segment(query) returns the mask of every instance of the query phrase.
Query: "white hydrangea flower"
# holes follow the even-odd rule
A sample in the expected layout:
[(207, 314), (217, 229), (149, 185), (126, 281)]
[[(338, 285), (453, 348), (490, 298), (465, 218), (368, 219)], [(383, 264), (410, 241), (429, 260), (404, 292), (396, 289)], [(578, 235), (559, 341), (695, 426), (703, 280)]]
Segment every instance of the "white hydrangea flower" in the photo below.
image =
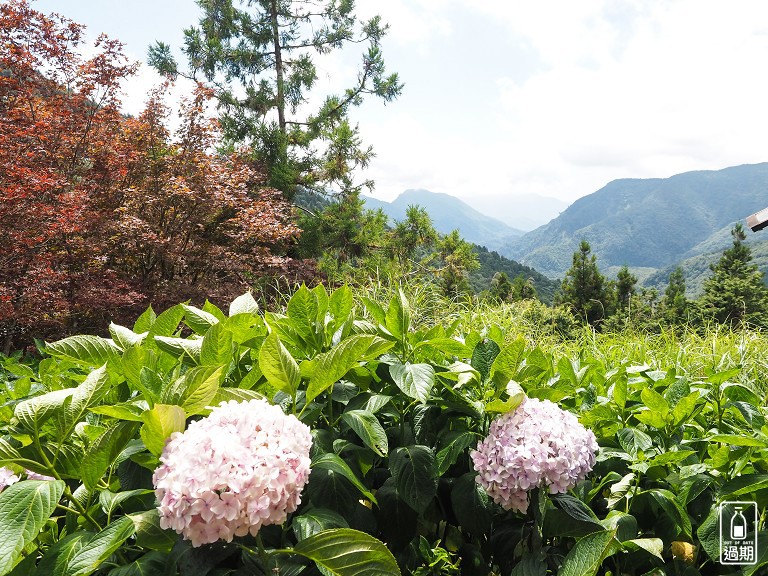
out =
[(488, 435), (471, 454), (475, 469), (478, 473), (477, 481), (495, 501), (506, 510), (526, 512), (529, 504), (528, 491), (533, 488), (548, 487), (550, 493), (564, 493), (586, 477), (593, 467), (598, 446), (594, 434), (579, 423), (575, 415), (561, 409), (551, 401), (526, 398), (515, 410), (502, 415), (492, 422)]
[(226, 401), (214, 408), (208, 417), (191, 423), (185, 432), (173, 434), (167, 443), (160, 458), (161, 464), (154, 472), (153, 478), (162, 528), (175, 530), (196, 547), (223, 539), (230, 543), (235, 536), (256, 535), (262, 525), (282, 524), (300, 503), (300, 495), (310, 473), (309, 452), (312, 440), (309, 428), (292, 415), (285, 415), (280, 408), (260, 399), (247, 402)]
[(20, 480), (19, 476), (15, 474), (12, 470), (6, 467), (0, 467), (0, 493), (6, 488), (19, 481)]

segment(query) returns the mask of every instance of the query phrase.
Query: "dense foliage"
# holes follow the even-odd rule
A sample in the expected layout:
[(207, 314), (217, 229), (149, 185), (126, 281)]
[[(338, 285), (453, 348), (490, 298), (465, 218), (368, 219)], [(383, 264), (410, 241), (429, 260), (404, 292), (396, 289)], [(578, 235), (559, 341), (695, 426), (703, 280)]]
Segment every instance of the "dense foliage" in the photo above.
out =
[[(628, 348), (592, 344), (573, 357), (552, 352), (485, 317), (457, 315), (452, 323), (424, 324), (401, 291), (386, 300), (354, 296), (348, 287), (332, 292), (301, 287), (280, 311), (260, 313), (249, 294), (234, 300), (227, 315), (214, 306), (177, 305), (158, 315), (148, 309), (131, 328), (111, 326), (112, 338), (78, 335), (45, 346), (46, 357), (35, 368), (16, 356), (3, 360), (4, 402), (0, 412), (0, 464), (11, 468), (18, 480), (0, 493), (2, 574), (216, 574), (314, 573), (313, 563), (332, 574), (465, 574), (658, 575), (758, 574), (768, 562), (768, 533), (760, 523), (758, 563), (739, 571), (718, 564), (717, 502), (752, 498), (765, 508), (768, 441), (764, 435), (766, 381), (748, 369), (748, 346), (731, 362), (729, 353), (698, 364), (673, 353), (642, 365)], [(151, 474), (161, 464), (167, 437), (205, 419), (218, 403), (265, 398), (312, 429), (311, 472), (299, 505), (282, 526), (264, 526), (249, 535), (196, 548), (173, 531), (161, 529)], [(600, 447), (593, 471), (564, 495), (531, 488), (527, 512), (504, 510), (478, 484), (471, 454), (498, 415), (516, 411), (525, 396), (557, 403), (595, 434)], [(16, 515), (17, 507), (29, 507), (30, 515)], [(54, 479), (33, 479), (35, 473)]]
[(246, 289), (260, 273), (285, 271), (284, 246), (297, 235), (289, 207), (276, 191), (263, 186), (264, 177), (245, 162), (241, 153), (212, 155), (217, 124), (204, 116), (204, 103), (209, 93), (203, 87), (181, 108), (181, 125), (176, 135), (169, 134), (165, 121), (170, 112), (162, 103), (163, 86), (150, 95), (145, 112), (138, 118), (125, 118), (119, 111), (118, 84), (136, 70), (122, 55), (119, 42), (100, 37), (96, 43), (97, 54), (85, 61), (81, 57), (83, 27), (59, 16), (49, 17), (31, 9), (24, 0), (13, 0), (0, 7), (0, 133), (0, 323), (3, 349), (30, 343), (32, 337), (49, 337), (74, 331), (105, 329), (109, 318), (138, 312), (149, 300), (161, 305), (200, 295), (232, 297)]

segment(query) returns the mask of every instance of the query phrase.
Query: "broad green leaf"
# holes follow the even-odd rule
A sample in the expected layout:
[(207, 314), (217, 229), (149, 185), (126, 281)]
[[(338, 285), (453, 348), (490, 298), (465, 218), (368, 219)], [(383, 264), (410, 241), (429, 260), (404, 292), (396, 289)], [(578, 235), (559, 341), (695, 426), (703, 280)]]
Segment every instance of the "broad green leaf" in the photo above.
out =
[(595, 576), (605, 558), (618, 551), (618, 543), (614, 538), (614, 531), (599, 531), (581, 538), (569, 552), (563, 561), (563, 564), (557, 576)]
[(89, 335), (75, 335), (46, 345), (46, 351), (53, 356), (65, 358), (79, 364), (94, 367), (102, 366), (107, 363), (118, 364), (120, 360), (121, 349), (110, 339)]
[(130, 387), (134, 389), (140, 389), (143, 393), (140, 375), (143, 368), (147, 368), (154, 371), (157, 369), (158, 361), (157, 353), (153, 349), (142, 346), (129, 348), (123, 353), (122, 360), (123, 373)]
[(630, 549), (637, 548), (644, 550), (650, 554), (664, 561), (663, 555), (664, 542), (659, 538), (641, 538), (637, 539), (633, 539), (622, 542), (625, 547)]
[(151, 305), (138, 317), (138, 318), (134, 324), (133, 329), (134, 333), (139, 333), (148, 332), (152, 327), (157, 317)]
[(645, 424), (661, 430), (666, 426), (667, 422), (664, 416), (660, 413), (650, 409), (646, 409), (635, 413), (634, 415), (637, 420)]
[(732, 434), (716, 434), (709, 437), (707, 440), (714, 443), (722, 443), (734, 446), (759, 447), (765, 448), (767, 444), (765, 440), (749, 436), (745, 436)]
[(257, 314), (259, 310), (258, 304), (250, 291), (249, 291), (234, 299), (229, 307), (229, 317), (239, 314)]
[(182, 407), (187, 416), (203, 413), (206, 407), (210, 405), (218, 390), (220, 381), (222, 377), (223, 367), (203, 366), (190, 369), (163, 390), (160, 403), (177, 405)]
[(607, 505), (609, 509), (612, 509), (627, 496), (631, 487), (635, 480), (635, 473), (630, 473), (620, 478), (622, 479), (610, 486), (610, 493), (607, 499)]
[(14, 410), (14, 417), (18, 422), (22, 426), (27, 430), (37, 434), (43, 423), (49, 419), (55, 414), (63, 414), (66, 401), (69, 400), (74, 392), (74, 388), (66, 388), (68, 389), (57, 390), (33, 397), (17, 404)]
[(525, 338), (519, 337), (509, 345), (503, 346), (498, 354), (493, 361), (490, 370), (490, 377), (495, 380), (498, 378), (505, 382), (516, 379), (521, 365), (525, 356)]
[(139, 334), (128, 328), (112, 323), (110, 323), (109, 330), (113, 341), (117, 346), (123, 350), (125, 350), (140, 344), (147, 336), (148, 332), (144, 332)]
[(435, 373), (433, 367), (428, 364), (392, 364), (389, 368), (389, 372), (395, 383), (401, 391), (409, 397), (424, 403), (428, 400), (435, 381)]
[(37, 566), (37, 570), (34, 574), (42, 576), (67, 576), (67, 568), (71, 560), (92, 537), (92, 533), (84, 531), (77, 531), (66, 536), (47, 549)]
[(509, 380), (506, 385), (506, 392), (509, 397), (507, 400), (495, 399), (485, 405), (485, 411), (489, 413), (506, 413), (514, 410), (521, 404), (525, 397), (525, 393), (519, 383), (513, 380)]
[(477, 443), (477, 438), (474, 433), (467, 431), (449, 431), (440, 443), (441, 447), (436, 456), (436, 462), (438, 474), (440, 476), (444, 475), (466, 449)]
[(680, 503), (672, 492), (664, 489), (652, 489), (645, 492), (655, 500), (664, 511), (674, 522), (677, 527), (681, 532), (683, 536), (690, 538), (692, 531), (691, 521), (686, 510)]
[(348, 286), (342, 286), (334, 291), (329, 298), (329, 311), (333, 318), (333, 322), (331, 328), (334, 333), (337, 330), (348, 320), (353, 308), (354, 302), (352, 291)]
[(76, 423), (83, 420), (89, 408), (96, 405), (101, 401), (112, 386), (112, 382), (107, 371), (107, 366), (105, 365), (90, 372), (83, 383), (73, 389), (71, 400), (65, 403), (65, 408), (62, 420), (62, 431), (68, 435)]
[(204, 335), (211, 327), (219, 322), (219, 320), (215, 315), (193, 306), (183, 304), (182, 306), (184, 310), (184, 321), (186, 325), (199, 335)]
[(323, 508), (311, 508), (305, 511), (299, 516), (293, 516), (291, 527), (296, 535), (297, 540), (301, 541), (313, 535), (329, 529), (340, 528), (349, 528), (347, 521), (341, 515), (334, 511)]
[(127, 516), (133, 523), (136, 536), (136, 544), (141, 547), (164, 552), (170, 552), (173, 547), (178, 541), (178, 534), (172, 530), (165, 530), (160, 527), (160, 521), (158, 509), (154, 508), (150, 510), (138, 513), (128, 514)]
[(115, 493), (108, 490), (102, 490), (99, 494), (99, 503), (101, 506), (103, 511), (110, 514), (120, 507), (122, 503), (134, 498), (153, 494), (153, 490), (147, 489), (136, 489), (132, 490), (128, 490)]
[(230, 387), (219, 387), (210, 405), (213, 407), (217, 406), (223, 402), (233, 400), (240, 402), (245, 402), (256, 399), (262, 400), (266, 399), (264, 395), (249, 389)]
[(90, 412), (107, 416), (114, 419), (138, 422), (141, 422), (141, 414), (148, 409), (148, 405), (145, 401), (137, 400), (139, 401), (111, 405), (97, 406), (89, 408)]
[(320, 354), (313, 360), (314, 370), (307, 389), (307, 402), (311, 401), (329, 388), (350, 370), (361, 362), (373, 359), (384, 353), (388, 349), (394, 344), (375, 335), (365, 334), (351, 336), (343, 340), (336, 346), (328, 352)]
[(140, 431), (141, 438), (149, 451), (156, 456), (160, 456), (163, 450), (167, 438), (174, 432), (182, 432), (185, 428), (185, 412), (181, 407), (173, 405), (157, 404), (151, 409), (147, 411), (141, 416), (144, 423)]
[(311, 468), (316, 469), (325, 469), (341, 475), (351, 482), (360, 492), (366, 498), (375, 504), (376, 500), (373, 494), (365, 487), (345, 461), (335, 454), (331, 453), (325, 453), (319, 457), (313, 460), (311, 464)]
[[(36, 469), (40, 467), (41, 465), (31, 460), (25, 458), (4, 438), (0, 438), (0, 465), (14, 464), (25, 468)], [(42, 470), (44, 473), (46, 470)]]
[(482, 380), (486, 380), (490, 374), (492, 365), (497, 357), (500, 353), (500, 347), (496, 342), (487, 338), (478, 343), (473, 350), (470, 365), (480, 373)]
[(737, 496), (748, 494), (767, 488), (768, 488), (768, 474), (744, 474), (744, 475), (734, 478), (724, 483), (720, 489), (720, 500), (730, 500)]
[(360, 437), (364, 444), (373, 450), (379, 456), (386, 457), (389, 451), (386, 433), (374, 414), (363, 410), (352, 410), (344, 412), (341, 416), (342, 420)]
[(462, 359), (467, 358), (471, 356), (471, 349), (469, 348), (463, 343), (453, 338), (441, 337), (421, 341), (414, 346), (414, 349), (424, 346), (431, 346), (444, 353), (452, 355)]
[(669, 412), (670, 406), (666, 399), (660, 394), (654, 390), (646, 387), (641, 390), (641, 398), (644, 404), (651, 410), (658, 413), (663, 417)]
[(289, 551), (310, 559), (319, 566), (325, 568), (328, 574), (336, 576), (400, 576), (400, 570), (394, 557), (384, 544), (366, 533), (346, 528), (339, 528), (322, 531), (299, 542)]
[(317, 337), (321, 330), (319, 323), (319, 307), (317, 294), (310, 290), (303, 284), (292, 296), (289, 301), (287, 307), (287, 314), (290, 320), (291, 325), (306, 343), (317, 349), (320, 342), (317, 341)]
[(412, 445), (395, 449), (389, 456), (389, 467), (400, 495), (406, 503), (419, 513), (423, 513), (437, 493), (438, 477), (434, 453), (428, 446)]
[(109, 576), (154, 576), (166, 573), (169, 555), (165, 553), (156, 551), (151, 551), (128, 564), (113, 569), (109, 572)]
[(96, 534), (71, 558), (67, 571), (68, 576), (87, 576), (97, 570), (135, 531), (134, 525), (129, 517), (121, 517)]
[(154, 340), (159, 349), (172, 355), (178, 358), (186, 354), (196, 362), (199, 362), (203, 342), (202, 338), (191, 339), (171, 337), (161, 336), (155, 336)]
[(219, 322), (226, 321), (227, 317), (220, 308), (211, 302), (207, 298), (202, 308), (202, 310), (211, 314), (216, 317)]
[(583, 502), (577, 498), (567, 494), (558, 494), (550, 496), (551, 501), (559, 508), (565, 512), (571, 517), (582, 522), (592, 523), (599, 526), (599, 521), (593, 511)]
[(708, 374), (707, 381), (715, 385), (719, 385), (734, 377), (738, 376), (741, 371), (741, 368), (733, 368), (721, 372), (713, 373)]
[(0, 494), (0, 574), (6, 574), (12, 569), (25, 547), (34, 540), (53, 512), (64, 491), (65, 485), (63, 481), (38, 481), (28, 480), (18, 482), (6, 488)]
[(206, 366), (229, 365), (233, 357), (233, 334), (227, 329), (223, 323), (217, 323), (206, 332), (202, 342), (200, 354), (200, 364)]
[(112, 466), (118, 456), (135, 434), (138, 424), (134, 422), (120, 422), (105, 431), (98, 439), (91, 443), (83, 457), (81, 466), (83, 482), (89, 489), (94, 490), (108, 468)]
[(409, 304), (402, 290), (398, 288), (398, 293), (393, 295), (388, 308), (385, 314), (385, 324), (389, 332), (398, 339), (403, 342), (409, 331), (411, 320)]
[(639, 452), (644, 452), (650, 449), (653, 445), (652, 438), (644, 432), (636, 428), (628, 427), (618, 431), (617, 435), (620, 445), (633, 460), (637, 458)]
[(714, 508), (697, 529), (697, 535), (702, 547), (713, 562), (718, 562), (720, 558), (720, 517), (718, 508)]
[(274, 330), (264, 341), (259, 352), (259, 368), (270, 384), (274, 387), (294, 398), (301, 380), (301, 376), (298, 364), (278, 337)]
[(156, 318), (149, 331), (149, 336), (154, 338), (158, 336), (169, 337), (173, 336), (178, 330), (179, 324), (184, 316), (185, 311), (183, 305), (178, 304), (160, 313)]
[(637, 520), (633, 515), (617, 510), (611, 510), (605, 518), (598, 523), (606, 530), (613, 530), (617, 539), (622, 542), (636, 538), (638, 534), (638, 524)]
[(687, 419), (693, 412), (696, 406), (699, 396), (699, 392), (693, 392), (681, 398), (680, 398), (672, 411), (673, 418), (672, 423), (673, 426), (677, 426)]
[(386, 314), (383, 308), (376, 302), (364, 296), (360, 298), (364, 305), (366, 309), (373, 318), (378, 324), (382, 326), (386, 326)]
[(451, 492), (451, 504), (459, 525), (477, 537), (482, 537), (490, 532), (492, 520), (492, 504), (488, 495), (476, 480), (476, 473), (467, 473), (455, 480)]

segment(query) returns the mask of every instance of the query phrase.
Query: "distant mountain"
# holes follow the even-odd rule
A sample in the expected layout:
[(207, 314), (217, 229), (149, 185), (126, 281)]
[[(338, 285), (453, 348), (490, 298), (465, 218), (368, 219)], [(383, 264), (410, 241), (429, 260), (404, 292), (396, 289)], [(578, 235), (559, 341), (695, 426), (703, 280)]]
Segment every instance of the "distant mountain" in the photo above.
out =
[(511, 236), (499, 250), (501, 254), (528, 265), (553, 278), (561, 278), (571, 265), (573, 254), (582, 238), (589, 242), (602, 270), (628, 265), (642, 279), (675, 265), (683, 259), (697, 257), (713, 251), (719, 252), (731, 242), (727, 232), (735, 221), (742, 220), (748, 215), (768, 206), (768, 163), (727, 168), (722, 170), (689, 172), (663, 179), (625, 179), (613, 181), (600, 190), (576, 201), (552, 221), (521, 237)]
[(504, 272), (511, 281), (520, 275), (527, 281), (531, 278), (537, 296), (541, 301), (551, 305), (556, 291), (559, 286), (559, 282), (548, 278), (530, 267), (522, 265), (482, 246), (474, 246), (473, 250), (477, 256), (480, 268), (470, 273), (470, 283), (476, 293), (489, 289), (494, 275), (498, 272)]
[(551, 221), (567, 208), (568, 203), (555, 198), (542, 196), (535, 194), (519, 194), (501, 195), (495, 194), (493, 197), (478, 196), (472, 199), (472, 206), (481, 212), (502, 221), (508, 225), (521, 230), (530, 231)]
[(387, 202), (366, 196), (362, 196), (366, 208), (373, 209), (381, 208), (390, 219), (391, 223), (405, 219), (406, 211), (411, 204), (423, 207), (430, 216), (437, 231), (446, 234), (457, 228), (462, 237), (469, 242), (496, 250), (507, 238), (521, 236), (524, 232), (509, 226), (500, 221), (483, 214), (457, 198), (446, 194), (420, 190), (407, 190), (401, 194), (392, 202)]

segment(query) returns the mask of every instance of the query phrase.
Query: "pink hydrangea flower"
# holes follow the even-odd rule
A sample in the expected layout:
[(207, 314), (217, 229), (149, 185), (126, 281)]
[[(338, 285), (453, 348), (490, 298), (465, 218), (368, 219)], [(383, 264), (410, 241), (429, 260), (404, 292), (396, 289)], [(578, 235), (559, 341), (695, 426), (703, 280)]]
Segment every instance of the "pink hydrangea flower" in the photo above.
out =
[(526, 398), (515, 410), (502, 415), (492, 422), (488, 435), (471, 454), (475, 469), (478, 473), (477, 481), (495, 501), (506, 510), (526, 512), (529, 504), (528, 490), (538, 487), (548, 487), (550, 493), (563, 493), (573, 487), (590, 472), (595, 463), (595, 457), (598, 447), (594, 434), (579, 423), (575, 415), (561, 409), (551, 401)]
[(19, 476), (15, 474), (12, 470), (6, 467), (0, 467), (0, 493), (6, 488), (19, 481), (20, 480)]
[(46, 475), (42, 474), (29, 470), (25, 470), (26, 475), (29, 480), (52, 481), (56, 478)]
[(214, 408), (208, 417), (191, 423), (185, 432), (172, 434), (160, 458), (161, 464), (154, 472), (153, 478), (162, 528), (175, 530), (196, 547), (222, 539), (231, 542), (235, 536), (256, 535), (262, 525), (282, 524), (300, 503), (300, 495), (310, 473), (311, 430), (294, 416), (284, 414), (281, 409), (262, 400), (253, 400), (246, 402), (226, 401)]

